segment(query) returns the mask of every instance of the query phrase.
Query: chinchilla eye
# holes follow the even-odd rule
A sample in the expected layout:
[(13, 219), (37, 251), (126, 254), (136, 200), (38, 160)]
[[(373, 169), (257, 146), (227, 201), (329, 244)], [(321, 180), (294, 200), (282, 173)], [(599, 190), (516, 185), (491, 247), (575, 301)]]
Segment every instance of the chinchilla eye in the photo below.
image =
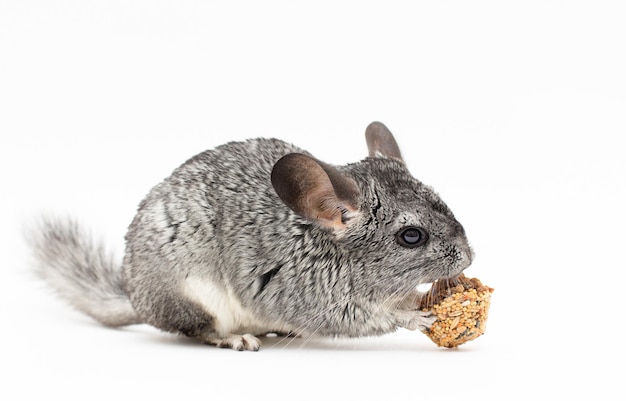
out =
[(428, 234), (421, 228), (412, 226), (402, 228), (396, 235), (396, 239), (399, 244), (404, 247), (411, 248), (423, 245), (428, 239)]

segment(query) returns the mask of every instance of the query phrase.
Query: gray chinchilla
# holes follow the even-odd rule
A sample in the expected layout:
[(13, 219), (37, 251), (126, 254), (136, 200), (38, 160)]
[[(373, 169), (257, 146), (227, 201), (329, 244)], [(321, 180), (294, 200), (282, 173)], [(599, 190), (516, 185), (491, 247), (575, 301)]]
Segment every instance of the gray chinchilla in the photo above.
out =
[(366, 128), (369, 157), (359, 162), (338, 167), (320, 161), (301, 149), (277, 139), (258, 139), (228, 143), (190, 158), (143, 199), (126, 235), (126, 250), (121, 267), (70, 220), (47, 219), (28, 237), (36, 255), (36, 272), (73, 306), (109, 327), (145, 323), (169, 332), (181, 333), (209, 344), (240, 350), (259, 350), (261, 334), (286, 333), (303, 336), (370, 336), (392, 332), (399, 327), (425, 330), (434, 320), (430, 313), (416, 310), (417, 285), (459, 275), (474, 258), (462, 226), (434, 191), (411, 176), (404, 163), (394, 137), (384, 125), (376, 121)]

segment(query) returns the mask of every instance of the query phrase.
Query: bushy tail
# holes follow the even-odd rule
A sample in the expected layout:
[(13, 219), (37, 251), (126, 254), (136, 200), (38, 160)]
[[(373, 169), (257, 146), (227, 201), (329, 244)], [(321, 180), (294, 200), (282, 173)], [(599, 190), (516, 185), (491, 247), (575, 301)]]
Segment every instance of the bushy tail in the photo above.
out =
[(63, 298), (76, 308), (107, 326), (120, 326), (141, 323), (141, 320), (133, 308), (128, 296), (123, 289), (121, 267), (114, 262), (112, 256), (107, 254), (102, 246), (97, 246), (86, 232), (82, 231), (74, 221), (45, 219), (41, 224), (27, 232), (27, 239), (33, 249), (35, 258), (35, 272)]

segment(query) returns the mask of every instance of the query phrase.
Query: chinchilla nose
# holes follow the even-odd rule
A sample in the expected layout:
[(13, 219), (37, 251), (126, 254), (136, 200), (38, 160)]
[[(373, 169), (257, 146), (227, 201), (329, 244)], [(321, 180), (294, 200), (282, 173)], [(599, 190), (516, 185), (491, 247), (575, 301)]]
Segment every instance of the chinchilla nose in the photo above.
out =
[(452, 229), (452, 235), (458, 237), (465, 237), (465, 232), (464, 228), (459, 222), (455, 222)]
[(465, 231), (463, 227), (460, 223), (456, 222), (452, 229), (453, 233), (453, 237), (456, 238), (456, 243), (459, 251), (459, 259), (458, 263), (464, 269), (470, 266), (474, 258), (474, 253), (469, 244)]
[(472, 249), (467, 242), (466, 240), (465, 242), (465, 246), (463, 247), (462, 254), (463, 252), (462, 263), (466, 265), (462, 268), (466, 268), (470, 266), (473, 261), (474, 257), (474, 253)]

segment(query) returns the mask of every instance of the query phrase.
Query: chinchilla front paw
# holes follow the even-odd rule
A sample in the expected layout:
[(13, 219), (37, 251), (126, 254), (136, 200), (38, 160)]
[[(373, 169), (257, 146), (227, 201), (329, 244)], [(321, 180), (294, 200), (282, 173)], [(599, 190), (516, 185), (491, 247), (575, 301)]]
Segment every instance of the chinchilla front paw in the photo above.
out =
[(417, 329), (421, 331), (427, 331), (437, 319), (433, 314), (431, 310), (426, 311), (418, 310), (398, 310), (396, 313), (397, 326), (405, 328), (413, 331)]

